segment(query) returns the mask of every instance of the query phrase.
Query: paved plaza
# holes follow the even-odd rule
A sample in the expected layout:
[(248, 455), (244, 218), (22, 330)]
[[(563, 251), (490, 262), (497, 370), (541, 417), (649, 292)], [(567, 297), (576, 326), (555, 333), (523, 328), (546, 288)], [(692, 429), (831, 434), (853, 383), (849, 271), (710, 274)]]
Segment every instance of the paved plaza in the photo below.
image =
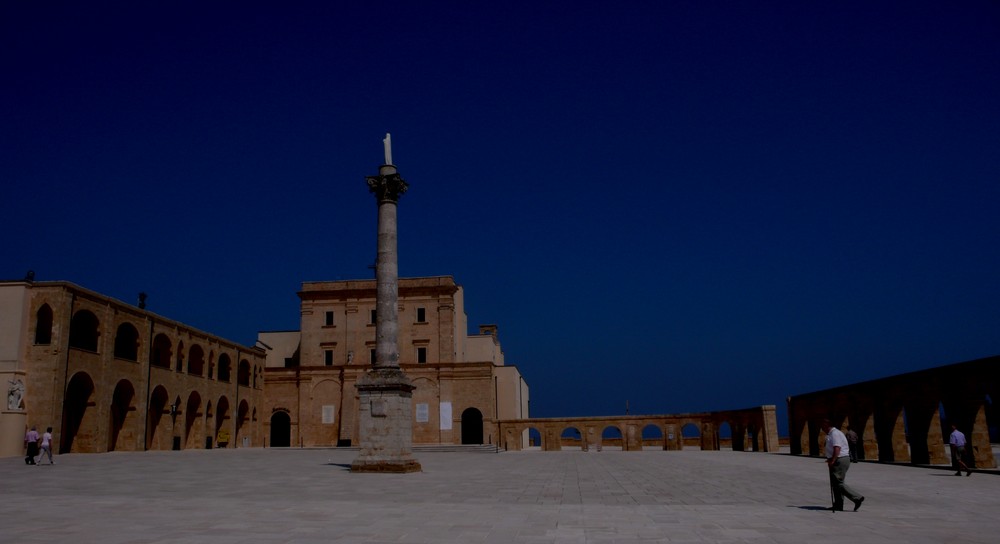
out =
[(830, 497), (826, 467), (821, 459), (759, 453), (682, 451), (604, 452), (513, 452), (494, 454), (462, 452), (417, 452), (424, 472), (411, 474), (353, 474), (347, 469), (358, 452), (344, 449), (240, 449), (57, 455), (55, 466), (26, 466), (20, 458), (0, 458), (0, 543), (314, 543), (337, 542), (380, 543), (576, 543), (682, 542), (769, 543), (994, 543), (1000, 534), (1000, 475), (979, 473), (958, 477), (948, 470), (862, 463), (851, 467), (847, 481), (868, 499), (859, 512), (829, 513)]

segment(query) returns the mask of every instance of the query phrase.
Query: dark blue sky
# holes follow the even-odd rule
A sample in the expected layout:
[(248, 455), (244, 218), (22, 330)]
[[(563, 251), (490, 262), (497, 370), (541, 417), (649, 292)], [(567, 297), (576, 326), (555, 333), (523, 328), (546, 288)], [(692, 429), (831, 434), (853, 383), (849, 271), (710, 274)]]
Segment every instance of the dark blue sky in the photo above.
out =
[(327, 3), (124, 3), (99, 7), (45, 2), (0, 3), (0, 181), (3, 193), (1, 278), (19, 278), (32, 268), (40, 280), (64, 279), (129, 302), (146, 290), (150, 310), (250, 345), (259, 330), (298, 329), (298, 289), (302, 281), (366, 278), (375, 254), (375, 202), (363, 181), (382, 163), (382, 136), (393, 133), (394, 161), (411, 186), (399, 206), (401, 275), (453, 275), (465, 288), (470, 325), (498, 323), (508, 363), (518, 365), (531, 386), (534, 416), (618, 414), (667, 413), (778, 404), (788, 395), (1000, 353), (1000, 6), (995, 2), (718, 3), (694, 2), (574, 3), (364, 2), (364, 7)]

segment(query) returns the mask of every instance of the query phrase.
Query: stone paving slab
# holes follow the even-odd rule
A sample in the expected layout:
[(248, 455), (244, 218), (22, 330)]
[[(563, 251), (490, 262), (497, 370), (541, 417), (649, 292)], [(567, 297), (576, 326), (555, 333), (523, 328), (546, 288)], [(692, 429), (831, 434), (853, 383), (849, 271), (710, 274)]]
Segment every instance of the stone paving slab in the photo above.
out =
[(861, 463), (851, 467), (847, 481), (867, 498), (860, 512), (831, 513), (827, 472), (823, 460), (776, 454), (729, 452), (512, 452), (499, 454), (423, 452), (418, 456), (424, 472), (412, 474), (353, 474), (347, 470), (357, 451), (330, 449), (240, 449), (57, 455), (55, 466), (28, 467), (18, 458), (0, 459), (0, 543), (147, 543), (512, 543), (891, 543), (994, 543), (1000, 533), (1000, 477), (989, 473), (958, 477), (946, 470)]

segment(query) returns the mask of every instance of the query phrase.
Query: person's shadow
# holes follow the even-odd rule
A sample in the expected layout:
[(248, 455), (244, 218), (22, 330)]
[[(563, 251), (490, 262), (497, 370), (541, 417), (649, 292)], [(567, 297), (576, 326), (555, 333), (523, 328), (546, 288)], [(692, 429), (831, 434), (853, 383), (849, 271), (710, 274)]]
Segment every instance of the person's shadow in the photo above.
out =
[(810, 505), (800, 506), (796, 506), (792, 505), (789, 507), (793, 507), (805, 510), (816, 511), (830, 511), (832, 507), (818, 506)]

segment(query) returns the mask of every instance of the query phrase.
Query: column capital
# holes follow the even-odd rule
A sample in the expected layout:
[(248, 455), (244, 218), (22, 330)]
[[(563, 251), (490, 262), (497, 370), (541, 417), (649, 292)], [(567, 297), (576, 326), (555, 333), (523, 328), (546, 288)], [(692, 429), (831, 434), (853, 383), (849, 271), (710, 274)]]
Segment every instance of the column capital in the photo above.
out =
[(374, 176), (366, 176), (366, 182), (368, 185), (370, 192), (375, 194), (376, 198), (379, 203), (388, 202), (398, 202), (400, 196), (407, 191), (408, 185), (398, 172), (389, 174), (381, 174)]

